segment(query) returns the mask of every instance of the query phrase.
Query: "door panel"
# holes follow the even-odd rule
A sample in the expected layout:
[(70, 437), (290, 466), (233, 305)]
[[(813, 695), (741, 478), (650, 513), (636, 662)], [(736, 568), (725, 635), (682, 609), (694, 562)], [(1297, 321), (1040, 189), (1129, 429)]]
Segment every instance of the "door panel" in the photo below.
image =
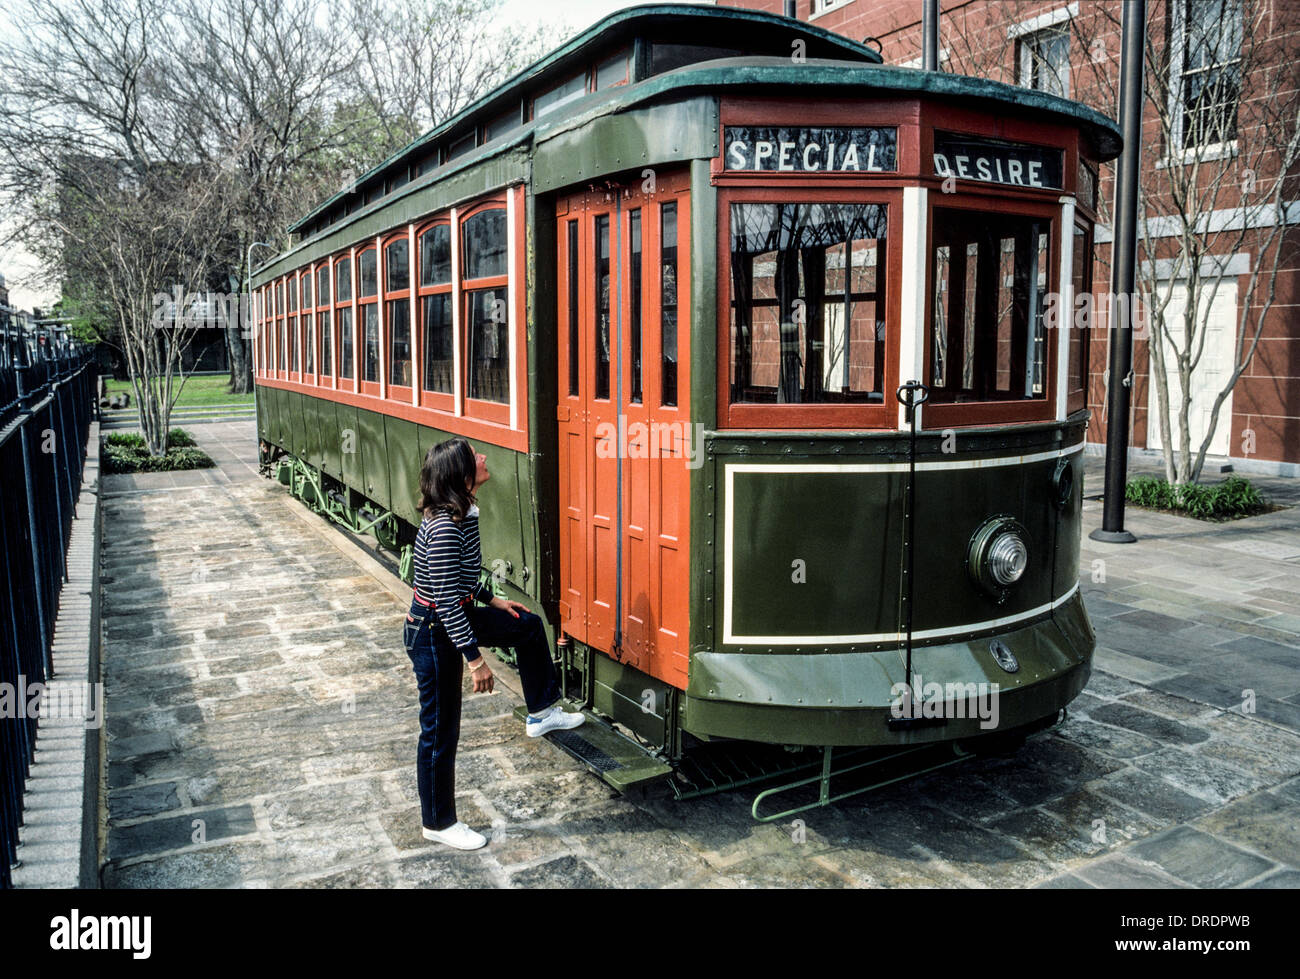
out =
[(638, 183), (572, 195), (557, 202), (558, 269), (559, 405), (561, 524), (561, 619), (564, 630), (590, 646), (682, 688), (687, 678), (689, 454), (696, 446), (689, 427), (689, 296), (687, 288), (688, 175), (659, 176), (656, 187)]

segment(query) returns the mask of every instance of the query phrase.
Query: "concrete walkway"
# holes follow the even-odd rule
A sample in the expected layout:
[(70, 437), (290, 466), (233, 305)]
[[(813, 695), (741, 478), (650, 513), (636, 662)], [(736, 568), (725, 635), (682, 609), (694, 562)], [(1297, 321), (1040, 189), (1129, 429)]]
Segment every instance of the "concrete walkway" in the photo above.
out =
[[(1224, 526), (1131, 510), (1129, 525), (1142, 541), (1128, 547), (1087, 544), (1080, 572), (1099, 640), (1096, 673), (1062, 729), (1028, 743), (1014, 758), (981, 760), (802, 815), (800, 823), (756, 825), (746, 791), (678, 803), (663, 791), (623, 799), (546, 740), (528, 740), (510, 712), (521, 699), (509, 689), (466, 698), (458, 770), (458, 815), (493, 837), (485, 850), (460, 854), (422, 841), (413, 765), (419, 703), (399, 631), (404, 604), (363, 549), (286, 497), (283, 487), (256, 476), (253, 425), (196, 425), (194, 435), (223, 466), (202, 485), (173, 485), (156, 476), (104, 480), (106, 670), (110, 781), (107, 887), (744, 886), (1300, 886), (1300, 615), (1300, 516), (1293, 509)], [(1088, 503), (1088, 527), (1100, 522), (1100, 510)]]

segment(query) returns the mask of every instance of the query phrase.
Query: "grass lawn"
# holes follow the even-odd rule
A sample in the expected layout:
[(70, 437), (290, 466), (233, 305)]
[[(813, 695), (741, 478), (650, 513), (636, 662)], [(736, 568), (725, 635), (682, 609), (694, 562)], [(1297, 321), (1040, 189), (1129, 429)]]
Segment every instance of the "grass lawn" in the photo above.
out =
[[(218, 375), (200, 375), (192, 376), (186, 380), (177, 405), (182, 407), (191, 406), (226, 405), (252, 405), (254, 396), (250, 393), (245, 395), (233, 395), (228, 392), (228, 376), (224, 374)], [(132, 395), (132, 410), (134, 406), (134, 392), (129, 382), (107, 379), (106, 384), (107, 393), (110, 398), (119, 393), (126, 392)], [(173, 391), (179, 386), (180, 378), (173, 378)]]

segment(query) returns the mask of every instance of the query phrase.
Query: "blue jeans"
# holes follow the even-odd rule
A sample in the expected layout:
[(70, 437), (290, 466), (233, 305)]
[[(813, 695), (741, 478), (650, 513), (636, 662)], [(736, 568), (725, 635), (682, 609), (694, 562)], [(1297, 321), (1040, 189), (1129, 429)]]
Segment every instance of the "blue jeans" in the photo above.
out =
[[(459, 734), (464, 656), (456, 650), (435, 612), (413, 600), (403, 628), (404, 646), (413, 666), (419, 689), (421, 731), (417, 745), (417, 783), (424, 827), (442, 831), (457, 822), (454, 794), (454, 764)], [(514, 648), (528, 711), (535, 715), (559, 700), (559, 683), (541, 617), (529, 612), (520, 612), (518, 619), (506, 611), (488, 607), (466, 607), (466, 612), (479, 645)]]

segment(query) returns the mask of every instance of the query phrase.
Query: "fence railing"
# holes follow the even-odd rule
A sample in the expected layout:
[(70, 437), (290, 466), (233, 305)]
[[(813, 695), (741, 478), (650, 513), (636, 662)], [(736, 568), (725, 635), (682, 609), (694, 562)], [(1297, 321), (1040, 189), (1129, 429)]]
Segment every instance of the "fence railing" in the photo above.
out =
[(96, 376), (90, 351), (52, 330), (15, 323), (8, 310), (0, 309), (0, 489), (0, 550), (6, 579), (0, 587), (0, 679), (14, 708), (0, 716), (0, 888), (12, 888), (11, 869), (15, 863), (25, 786), (33, 758), (39, 701), (29, 695), (35, 683), (44, 683), (52, 677), (51, 641), (61, 588), (66, 578), (66, 558), (84, 466), (89, 429), (96, 407)]

